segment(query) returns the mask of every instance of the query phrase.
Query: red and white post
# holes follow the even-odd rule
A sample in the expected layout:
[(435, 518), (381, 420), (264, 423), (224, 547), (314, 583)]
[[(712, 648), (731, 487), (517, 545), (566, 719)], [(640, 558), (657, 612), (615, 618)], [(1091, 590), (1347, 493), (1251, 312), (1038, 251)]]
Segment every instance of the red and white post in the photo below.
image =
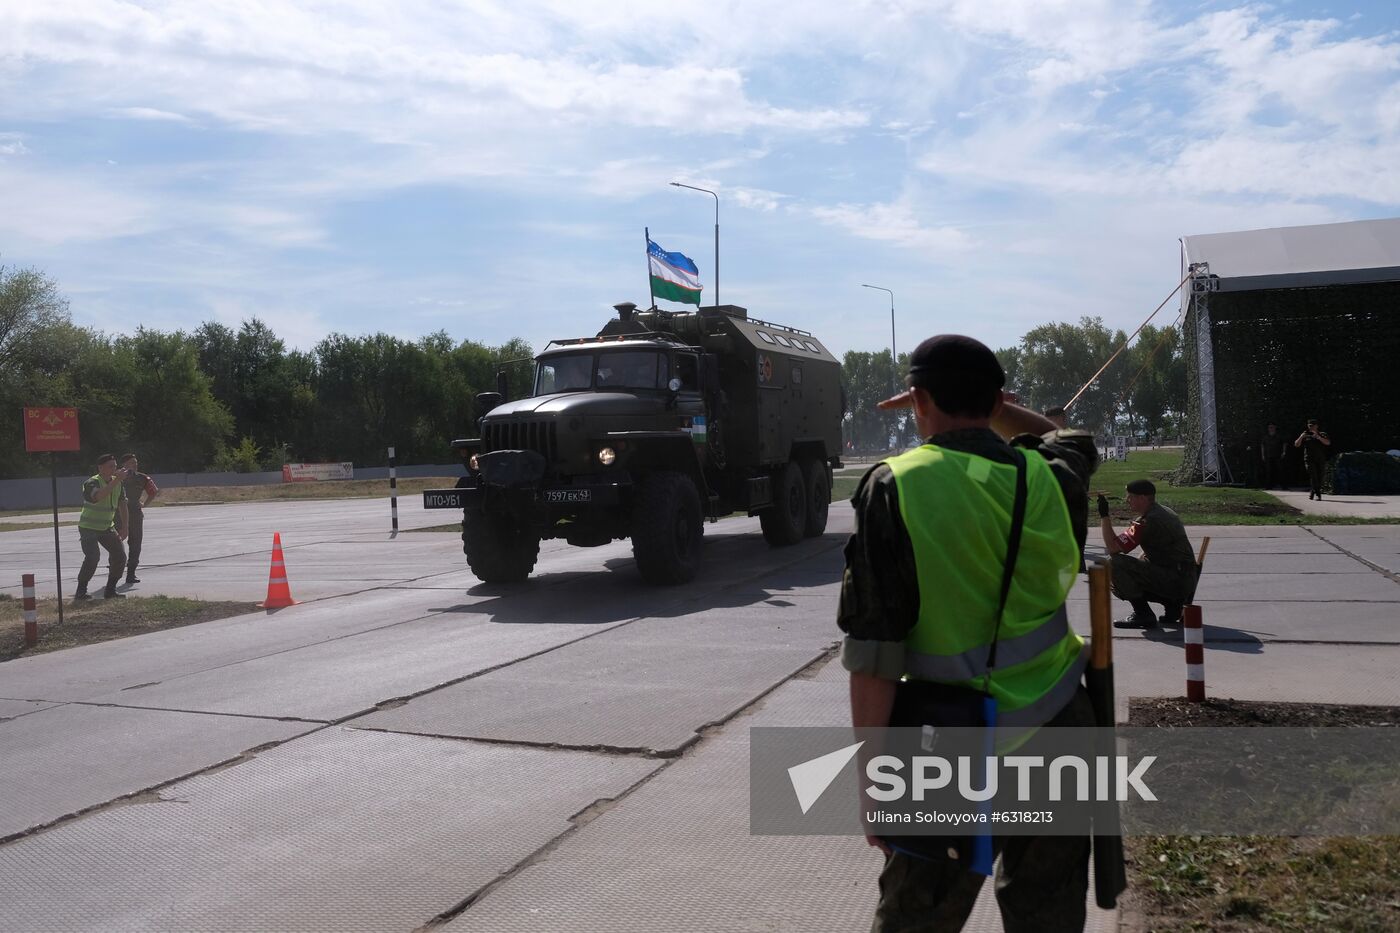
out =
[(22, 574), (22, 615), (24, 626), (24, 643), (26, 647), (34, 647), (38, 642), (36, 597), (35, 588), (35, 577), (34, 573)]
[(1188, 701), (1205, 701), (1204, 656), (1204, 634), (1201, 608), (1195, 605), (1188, 605), (1183, 608), (1183, 635), (1187, 672), (1186, 691)]

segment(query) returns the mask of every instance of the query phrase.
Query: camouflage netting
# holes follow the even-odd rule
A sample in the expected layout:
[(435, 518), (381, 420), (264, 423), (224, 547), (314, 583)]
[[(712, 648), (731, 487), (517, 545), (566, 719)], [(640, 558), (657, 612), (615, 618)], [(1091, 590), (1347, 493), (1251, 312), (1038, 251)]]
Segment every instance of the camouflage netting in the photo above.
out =
[[(1400, 447), (1400, 282), (1193, 295), (1184, 330), (1184, 344), (1190, 368), (1185, 456), (1176, 483), (1200, 482), (1200, 400), (1198, 396), (1196, 302), (1208, 300), (1213, 344), (1218, 435), (1233, 482), (1253, 483), (1257, 480), (1258, 439), (1271, 419), (1291, 444), (1312, 416), (1333, 439), (1333, 456), (1346, 450), (1381, 451)], [(1284, 469), (1287, 483), (1304, 486), (1301, 452), (1291, 450)], [(1222, 465), (1222, 480), (1229, 480)]]

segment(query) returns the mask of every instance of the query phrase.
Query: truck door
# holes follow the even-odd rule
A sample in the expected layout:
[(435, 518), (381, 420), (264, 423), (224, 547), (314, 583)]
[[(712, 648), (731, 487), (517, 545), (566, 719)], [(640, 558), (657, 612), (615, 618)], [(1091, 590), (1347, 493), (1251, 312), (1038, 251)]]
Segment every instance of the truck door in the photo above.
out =
[(689, 432), (700, 456), (702, 463), (706, 462), (705, 451), (709, 427), (705, 402), (701, 389), (700, 364), (698, 355), (690, 353), (677, 353), (674, 357), (673, 377), (680, 380), (681, 386), (676, 398), (676, 409), (681, 418), (682, 427)]

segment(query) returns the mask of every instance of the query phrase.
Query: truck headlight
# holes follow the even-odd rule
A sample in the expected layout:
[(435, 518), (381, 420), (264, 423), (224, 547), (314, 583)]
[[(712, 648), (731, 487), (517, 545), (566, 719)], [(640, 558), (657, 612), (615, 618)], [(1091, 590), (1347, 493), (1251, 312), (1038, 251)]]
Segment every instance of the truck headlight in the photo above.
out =
[(616, 451), (611, 447), (603, 447), (598, 452), (598, 459), (600, 463), (605, 466), (610, 466), (616, 461)]
[(477, 454), (472, 454), (468, 462), (469, 468), (472, 472), (479, 472), (479, 462)]

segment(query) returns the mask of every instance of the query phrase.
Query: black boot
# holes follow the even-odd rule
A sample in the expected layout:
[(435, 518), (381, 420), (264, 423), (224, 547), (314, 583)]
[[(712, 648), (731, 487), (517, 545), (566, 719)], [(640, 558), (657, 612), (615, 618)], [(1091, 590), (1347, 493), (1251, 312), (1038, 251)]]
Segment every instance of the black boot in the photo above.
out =
[(104, 599), (110, 600), (113, 599), (122, 599), (126, 598), (125, 594), (117, 593), (114, 587), (109, 587), (104, 590)]
[(1134, 599), (1129, 601), (1134, 611), (1128, 618), (1114, 621), (1114, 627), (1122, 629), (1135, 629), (1152, 630), (1157, 628), (1158, 621), (1146, 599)]

